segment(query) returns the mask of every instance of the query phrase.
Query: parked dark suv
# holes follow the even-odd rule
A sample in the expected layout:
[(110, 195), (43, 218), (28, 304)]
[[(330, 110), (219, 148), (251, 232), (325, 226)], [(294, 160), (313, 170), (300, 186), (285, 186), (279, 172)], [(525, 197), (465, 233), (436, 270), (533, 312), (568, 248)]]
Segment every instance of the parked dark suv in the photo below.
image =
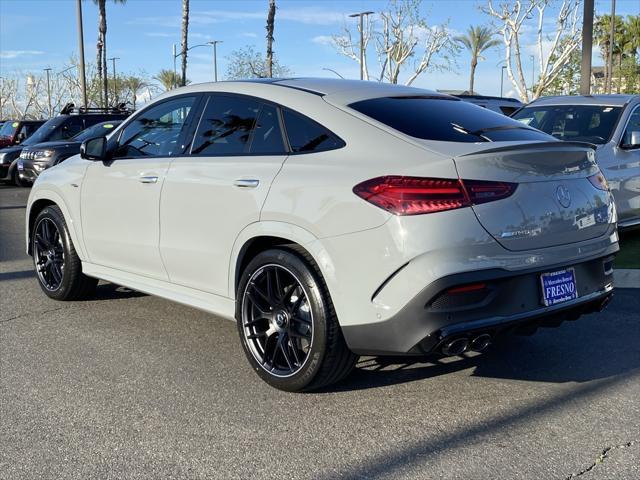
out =
[(114, 130), (121, 122), (120, 120), (102, 122), (94, 125), (84, 130), (68, 140), (62, 140), (40, 143), (36, 145), (24, 147), (19, 157), (17, 165), (20, 180), (25, 183), (33, 183), (41, 172), (59, 163), (76, 154), (80, 153), (80, 146), (82, 142), (91, 138), (106, 136)]
[(2, 122), (0, 129), (0, 148), (4, 148), (10, 146), (19, 144), (31, 136), (44, 122), (40, 120), (23, 120), (19, 121), (13, 120), (7, 120)]
[(0, 150), (0, 180), (13, 182), (17, 185), (22, 186), (17, 167), (18, 159), (23, 148), (45, 142), (70, 139), (87, 128), (101, 122), (108, 121), (123, 120), (131, 113), (122, 106), (115, 108), (104, 109), (90, 108), (82, 108), (76, 109), (73, 104), (68, 104), (59, 115), (47, 121), (30, 137), (18, 145)]

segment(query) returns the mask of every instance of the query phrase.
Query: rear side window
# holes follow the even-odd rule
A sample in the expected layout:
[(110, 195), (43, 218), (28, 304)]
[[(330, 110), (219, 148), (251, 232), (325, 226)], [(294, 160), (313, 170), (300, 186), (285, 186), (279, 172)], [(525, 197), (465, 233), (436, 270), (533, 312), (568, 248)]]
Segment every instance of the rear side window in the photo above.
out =
[(370, 99), (348, 105), (355, 110), (394, 129), (412, 137), (429, 140), (458, 142), (516, 141), (535, 140), (547, 141), (552, 140), (549, 136), (526, 126), (499, 113), (456, 99), (445, 97), (413, 96), (409, 97), (391, 97)]
[(283, 108), (283, 117), (290, 146), (292, 151), (298, 153), (302, 153), (323, 151), (341, 148), (345, 144), (328, 130), (319, 124), (304, 116)]
[(250, 141), (261, 106), (260, 102), (252, 99), (238, 96), (216, 95), (209, 99), (200, 121), (193, 145), (192, 154), (217, 156), (224, 155), (236, 155), (249, 153)]
[(286, 150), (283, 142), (283, 138), (278, 117), (278, 113), (276, 108), (270, 105), (265, 104), (262, 107), (254, 129), (250, 149), (250, 154), (284, 154)]

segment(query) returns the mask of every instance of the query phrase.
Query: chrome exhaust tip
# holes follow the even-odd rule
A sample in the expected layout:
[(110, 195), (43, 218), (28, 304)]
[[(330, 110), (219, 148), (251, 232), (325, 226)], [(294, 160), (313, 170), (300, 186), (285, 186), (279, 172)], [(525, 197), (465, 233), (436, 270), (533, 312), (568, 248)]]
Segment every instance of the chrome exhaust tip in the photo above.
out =
[(466, 351), (469, 346), (469, 341), (466, 337), (462, 337), (451, 340), (444, 344), (442, 348), (442, 353), (447, 356), (456, 356), (461, 354)]
[(472, 340), (470, 344), (469, 349), (476, 352), (480, 352), (486, 349), (491, 343), (491, 336), (486, 333), (477, 336)]

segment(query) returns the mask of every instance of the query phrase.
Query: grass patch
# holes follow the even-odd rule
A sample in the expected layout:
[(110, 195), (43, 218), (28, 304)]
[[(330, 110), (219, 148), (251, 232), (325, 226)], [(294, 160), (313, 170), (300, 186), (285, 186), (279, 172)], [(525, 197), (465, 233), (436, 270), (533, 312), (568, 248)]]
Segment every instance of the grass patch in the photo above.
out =
[(616, 256), (614, 264), (615, 268), (633, 268), (640, 269), (640, 230), (636, 229), (635, 231), (620, 234), (620, 250)]

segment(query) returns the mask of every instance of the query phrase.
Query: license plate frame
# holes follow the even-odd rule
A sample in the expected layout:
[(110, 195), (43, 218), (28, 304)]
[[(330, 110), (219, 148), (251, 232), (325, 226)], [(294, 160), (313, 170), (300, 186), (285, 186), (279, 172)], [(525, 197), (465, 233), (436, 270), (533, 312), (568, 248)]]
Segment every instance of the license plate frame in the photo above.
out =
[(578, 298), (579, 296), (576, 276), (574, 268), (567, 268), (540, 274), (541, 296), (542, 304), (546, 306), (552, 306), (564, 303)]

